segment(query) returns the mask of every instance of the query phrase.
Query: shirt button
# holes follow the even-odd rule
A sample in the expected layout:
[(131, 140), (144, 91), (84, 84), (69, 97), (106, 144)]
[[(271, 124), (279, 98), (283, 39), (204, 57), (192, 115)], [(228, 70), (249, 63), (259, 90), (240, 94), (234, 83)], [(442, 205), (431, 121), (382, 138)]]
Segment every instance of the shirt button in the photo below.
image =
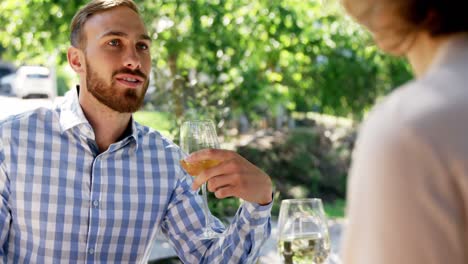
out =
[(92, 203), (92, 204), (94, 208), (98, 208), (99, 206), (99, 201), (98, 200), (94, 200)]
[(88, 251), (89, 254), (91, 255), (95, 254), (93, 253), (95, 252), (93, 248), (89, 248)]

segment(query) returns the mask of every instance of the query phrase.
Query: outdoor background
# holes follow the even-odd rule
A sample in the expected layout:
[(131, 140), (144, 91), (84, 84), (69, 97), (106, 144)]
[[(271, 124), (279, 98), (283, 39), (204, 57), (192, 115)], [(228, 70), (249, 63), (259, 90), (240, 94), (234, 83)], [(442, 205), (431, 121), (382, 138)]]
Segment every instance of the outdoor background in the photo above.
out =
[[(389, 57), (379, 52), (372, 42), (370, 35), (345, 15), (337, 0), (170, 0), (166, 1), (142, 0), (137, 2), (153, 39), (151, 50), (153, 58), (153, 82), (149, 90), (144, 108), (134, 116), (137, 120), (160, 131), (177, 142), (178, 126), (186, 119), (210, 118), (215, 120), (223, 147), (235, 150), (267, 172), (274, 181), (277, 201), (284, 198), (319, 197), (325, 201), (327, 214), (331, 217), (342, 217), (345, 205), (346, 181), (351, 155), (359, 125), (376, 101), (411, 77), (408, 64), (402, 59)], [(68, 0), (0, 0), (0, 61), (21, 65), (44, 65), (54, 69), (57, 75), (57, 95), (62, 95), (77, 83), (77, 78), (68, 66), (66, 60), (70, 22), (77, 9), (88, 1)], [(216, 216), (233, 216), (239, 203), (238, 199), (214, 200), (209, 201)], [(275, 202), (273, 217), (277, 216), (279, 202)]]

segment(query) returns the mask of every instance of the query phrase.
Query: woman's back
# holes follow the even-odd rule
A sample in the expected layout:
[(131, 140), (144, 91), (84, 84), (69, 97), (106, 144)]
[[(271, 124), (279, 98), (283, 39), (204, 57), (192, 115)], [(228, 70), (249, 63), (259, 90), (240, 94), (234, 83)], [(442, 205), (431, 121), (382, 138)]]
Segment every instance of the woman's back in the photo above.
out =
[(420, 78), (396, 90), (375, 108), (362, 128), (355, 150), (348, 189), (348, 210), (349, 224), (346, 230), (343, 252), (344, 263), (379, 264), (449, 263), (454, 264), (468, 263), (468, 186), (468, 34), (462, 34), (453, 38), (441, 47), (426, 74)]

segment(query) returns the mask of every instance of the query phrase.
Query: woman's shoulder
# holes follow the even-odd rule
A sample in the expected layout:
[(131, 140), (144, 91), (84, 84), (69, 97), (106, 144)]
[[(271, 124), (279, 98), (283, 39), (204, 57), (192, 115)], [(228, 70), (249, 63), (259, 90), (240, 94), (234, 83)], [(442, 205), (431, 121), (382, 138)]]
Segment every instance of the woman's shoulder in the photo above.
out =
[(468, 97), (468, 77), (462, 76), (449, 69), (439, 69), (439, 71), (429, 74), (422, 78), (410, 82), (398, 88), (378, 103), (373, 109), (364, 123), (361, 128), (361, 134), (365, 135), (370, 138), (389, 139), (401, 138), (402, 132), (405, 131), (417, 135), (420, 139), (435, 142), (441, 142), (448, 143), (451, 141), (456, 143), (461, 138), (463, 138), (462, 131), (468, 130), (468, 104), (465, 102)]
[(436, 118), (432, 114), (436, 112), (441, 113), (449, 111), (461, 111), (460, 106), (468, 110), (468, 106), (465, 102), (468, 95), (468, 77), (463, 74), (455, 72), (449, 68), (439, 68), (438, 70), (429, 73), (423, 77), (409, 82), (398, 88), (388, 96), (375, 108), (377, 113), (382, 112), (393, 115), (397, 115), (402, 121), (425, 118), (424, 117)]

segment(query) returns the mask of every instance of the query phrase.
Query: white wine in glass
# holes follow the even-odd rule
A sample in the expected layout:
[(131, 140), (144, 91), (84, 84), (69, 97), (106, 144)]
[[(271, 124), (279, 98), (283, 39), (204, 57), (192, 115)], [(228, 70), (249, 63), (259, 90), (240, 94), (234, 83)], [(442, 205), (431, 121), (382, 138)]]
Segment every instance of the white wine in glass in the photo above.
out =
[[(180, 145), (183, 151), (189, 154), (196, 151), (209, 148), (214, 149), (219, 149), (219, 143), (215, 127), (213, 122), (209, 120), (197, 120), (195, 121), (187, 121), (182, 124), (180, 131)], [(198, 237), (201, 239), (210, 239), (217, 238), (223, 235), (223, 233), (219, 233), (212, 229), (213, 223), (211, 213), (208, 206), (206, 183), (201, 186), (203, 206), (203, 210), (205, 221), (202, 234)], [(214, 160), (205, 160), (194, 163), (189, 163), (183, 160), (180, 163), (183, 168), (187, 171), (187, 173), (195, 177), (204, 170), (208, 169), (217, 165), (221, 162), (220, 161)]]
[(330, 242), (326, 217), (325, 216), (322, 203), (320, 199), (290, 199), (288, 200), (283, 200), (281, 204), (278, 225), (278, 250), (281, 258), (284, 264), (324, 264), (330, 252)]

